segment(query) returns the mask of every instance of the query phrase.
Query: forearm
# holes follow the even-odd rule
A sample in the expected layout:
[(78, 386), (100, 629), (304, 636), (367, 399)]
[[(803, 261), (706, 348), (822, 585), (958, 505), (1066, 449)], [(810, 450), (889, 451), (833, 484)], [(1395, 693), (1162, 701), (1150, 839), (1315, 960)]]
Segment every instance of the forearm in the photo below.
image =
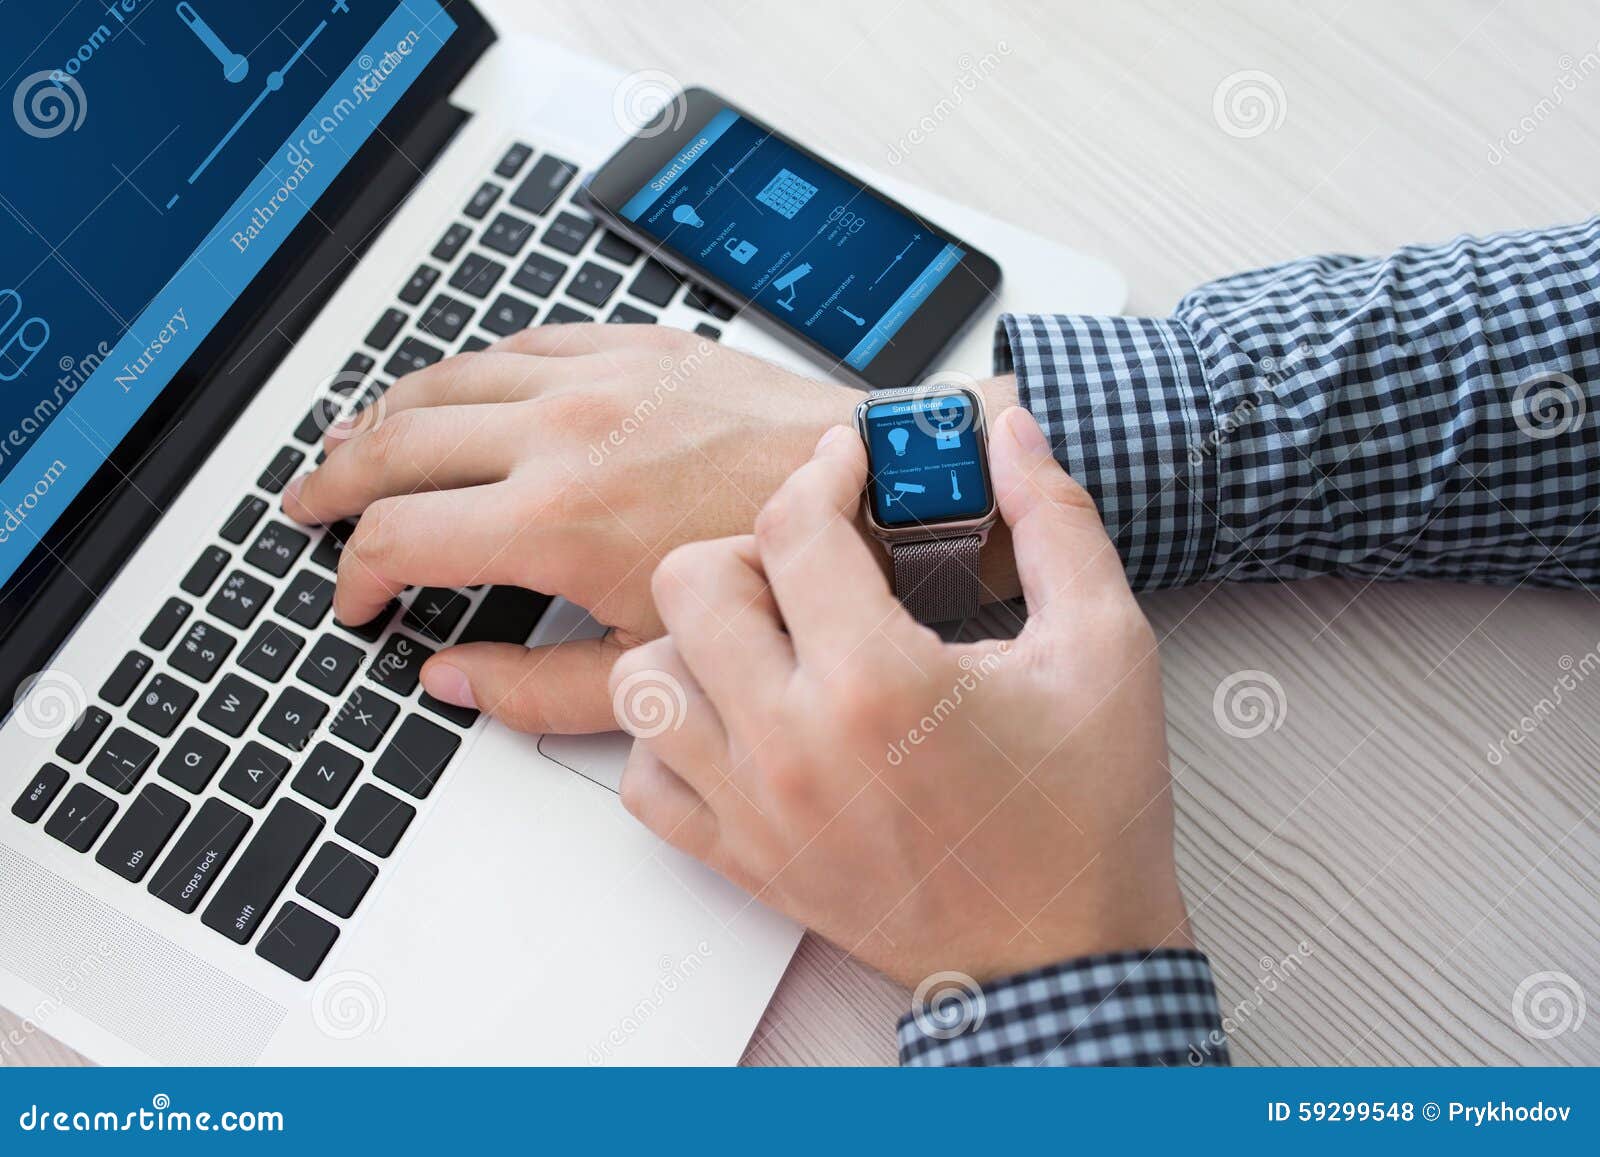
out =
[(1015, 372), (1018, 394), (1044, 426), (1063, 465), (1095, 496), (1135, 588), (1220, 580), (1282, 579), (1334, 573), (1378, 579), (1429, 578), (1571, 586), (1600, 582), (1600, 539), (1590, 521), (1600, 490), (1600, 324), (1591, 294), (1600, 274), (1600, 223), (1403, 249), (1382, 260), (1322, 257), (1225, 279), (1194, 290), (1168, 319), (1007, 316), (997, 337), (997, 369)]

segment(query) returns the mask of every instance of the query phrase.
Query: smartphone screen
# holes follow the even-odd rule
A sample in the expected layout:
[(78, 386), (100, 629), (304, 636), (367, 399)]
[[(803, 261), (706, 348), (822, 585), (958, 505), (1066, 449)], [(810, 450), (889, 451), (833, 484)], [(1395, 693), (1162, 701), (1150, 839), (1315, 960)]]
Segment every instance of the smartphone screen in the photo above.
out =
[(646, 180), (619, 196), (618, 216), (639, 231), (751, 301), (860, 375), (895, 342), (915, 314), (962, 267), (969, 250), (728, 106), (719, 108), (687, 129), (683, 144)]

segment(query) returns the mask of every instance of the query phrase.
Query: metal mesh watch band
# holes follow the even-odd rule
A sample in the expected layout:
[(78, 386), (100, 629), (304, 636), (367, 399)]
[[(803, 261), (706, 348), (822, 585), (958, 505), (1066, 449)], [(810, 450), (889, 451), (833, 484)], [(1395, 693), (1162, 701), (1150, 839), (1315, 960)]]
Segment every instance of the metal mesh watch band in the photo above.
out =
[(890, 545), (896, 594), (916, 619), (925, 624), (967, 618), (978, 612), (980, 601), (979, 560), (982, 535), (973, 535), (959, 538), (935, 539)]

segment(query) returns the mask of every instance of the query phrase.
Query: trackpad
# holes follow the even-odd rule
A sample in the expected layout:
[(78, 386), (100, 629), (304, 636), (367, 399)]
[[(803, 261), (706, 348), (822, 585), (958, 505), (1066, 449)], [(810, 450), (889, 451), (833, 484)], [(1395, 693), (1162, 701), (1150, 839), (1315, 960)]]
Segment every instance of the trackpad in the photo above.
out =
[(633, 742), (632, 737), (619, 731), (584, 735), (546, 735), (539, 737), (538, 748), (541, 754), (574, 772), (614, 792), (620, 792), (621, 775)]

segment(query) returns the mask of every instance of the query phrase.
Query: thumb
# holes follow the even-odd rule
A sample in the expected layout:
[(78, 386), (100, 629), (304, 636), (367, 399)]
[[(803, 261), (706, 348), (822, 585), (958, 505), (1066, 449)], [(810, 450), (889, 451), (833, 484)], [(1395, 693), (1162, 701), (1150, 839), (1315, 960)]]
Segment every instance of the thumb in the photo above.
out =
[(989, 442), (992, 478), (1000, 511), (1011, 532), (1013, 549), (1022, 591), (1028, 606), (1030, 619), (1049, 620), (1090, 602), (1130, 594), (1122, 562), (1103, 525), (1090, 495), (1056, 462), (1046, 437), (1029, 411), (1013, 405), (1000, 414)]
[(570, 641), (532, 648), (506, 643), (470, 643), (448, 648), (428, 660), (420, 674), (422, 685), (429, 695), (453, 705), (479, 710), (522, 732), (568, 734), (613, 730), (618, 726), (613, 716), (607, 677), (616, 659), (632, 645), (609, 633), (603, 637)]

